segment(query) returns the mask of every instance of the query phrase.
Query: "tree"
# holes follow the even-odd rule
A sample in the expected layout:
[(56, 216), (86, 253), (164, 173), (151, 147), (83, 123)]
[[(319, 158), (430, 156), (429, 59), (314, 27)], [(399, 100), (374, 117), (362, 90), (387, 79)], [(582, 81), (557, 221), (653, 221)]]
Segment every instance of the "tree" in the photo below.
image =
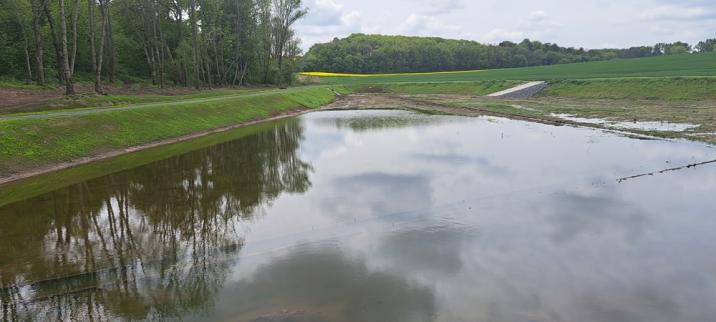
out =
[(275, 15), (273, 19), (274, 44), (275, 56), (278, 62), (279, 84), (282, 84), (284, 80), (283, 71), (283, 61), (286, 55), (285, 49), (293, 36), (291, 28), (294, 23), (306, 15), (308, 11), (302, 8), (301, 0), (273, 0), (273, 7)]
[(708, 39), (698, 43), (695, 48), (699, 53), (714, 52), (716, 49), (716, 39)]
[(40, 25), (43, 13), (43, 7), (42, 0), (31, 0), (32, 14), (32, 26), (35, 45), (35, 60), (36, 66), (37, 84), (41, 86), (45, 86), (44, 61), (44, 50), (43, 39)]
[(43, 10), (48, 21), (50, 27), (57, 58), (58, 77), (65, 86), (65, 95), (75, 95), (74, 85), (70, 68), (68, 49), (66, 16), (65, 11), (65, 0), (58, 0), (60, 23), (59, 30), (57, 27), (53, 16), (49, 7), (49, 0), (43, 0)]

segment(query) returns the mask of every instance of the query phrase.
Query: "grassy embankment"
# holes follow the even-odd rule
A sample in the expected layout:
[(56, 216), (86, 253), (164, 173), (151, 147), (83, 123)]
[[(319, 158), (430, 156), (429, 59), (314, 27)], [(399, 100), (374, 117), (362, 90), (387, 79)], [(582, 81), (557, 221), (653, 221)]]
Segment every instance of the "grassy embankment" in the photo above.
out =
[[(552, 114), (568, 114), (579, 117), (608, 119), (612, 121), (661, 121), (675, 123), (700, 124), (698, 128), (684, 132), (632, 130), (638, 133), (667, 137), (687, 138), (716, 143), (716, 59), (716, 53), (710, 53), (584, 63), (496, 70), (396, 75), (392, 74), (360, 76), (342, 75), (331, 75), (319, 78), (321, 83), (352, 85), (357, 90), (370, 87), (374, 93), (385, 87), (385, 92), (412, 94), (412, 99), (436, 105), (477, 110), (492, 114), (549, 121), (560, 121)], [(465, 94), (471, 86), (481, 88), (485, 82), (516, 82), (542, 79), (549, 83), (549, 88), (537, 96), (527, 100), (503, 100), (468, 98), (457, 95), (449, 96), (419, 95), (440, 93), (440, 91), (423, 91), (424, 88), (461, 88), (461, 90), (446, 94)], [(411, 88), (402, 92), (400, 88)]]
[(334, 100), (335, 94), (333, 90), (325, 86), (291, 88), (287, 90), (271, 90), (252, 94), (170, 102), (124, 109), (106, 109), (98, 113), (90, 113), (86, 110), (75, 110), (68, 115), (66, 110), (30, 116), (5, 115), (5, 119), (0, 118), (0, 177), (36, 168), (98, 155), (107, 152), (195, 133), (239, 124), (243, 122), (267, 118), (273, 115), (299, 109), (317, 108)]

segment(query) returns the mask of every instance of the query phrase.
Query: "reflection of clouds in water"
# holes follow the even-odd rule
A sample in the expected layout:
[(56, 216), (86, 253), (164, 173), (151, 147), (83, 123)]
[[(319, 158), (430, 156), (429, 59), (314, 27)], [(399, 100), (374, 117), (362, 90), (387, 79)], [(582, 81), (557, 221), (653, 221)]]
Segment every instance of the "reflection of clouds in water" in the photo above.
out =
[[(679, 305), (672, 296), (672, 289), (645, 284), (640, 284), (635, 287), (618, 292), (598, 293), (590, 291), (575, 297), (569, 302), (575, 314), (568, 319), (575, 321), (612, 322), (642, 321), (646, 322), (667, 321), (708, 321), (704, 319), (690, 319), (704, 312), (682, 312)], [(690, 314), (691, 318), (687, 318)]]
[(407, 216), (426, 215), (432, 206), (430, 185), (427, 177), (415, 175), (403, 175), (383, 173), (367, 173), (363, 174), (336, 178), (332, 183), (333, 188), (327, 198), (322, 199), (322, 206), (328, 214), (344, 218), (354, 218), (364, 216), (378, 217), (389, 216)]
[[(258, 268), (253, 276), (229, 287), (224, 297), (232, 300), (224, 304), (230, 307), (220, 307), (219, 310), (229, 310), (243, 316), (254, 317), (253, 321), (293, 321), (297, 320), (360, 321), (433, 321), (435, 316), (435, 299), (431, 289), (412, 283), (399, 275), (369, 270), (362, 259), (349, 258), (336, 249), (310, 247), (300, 251), (296, 251)], [(303, 320), (289, 315), (284, 318), (262, 319), (261, 312), (281, 312), (286, 306), (303, 312)]]
[(349, 110), (347, 111), (324, 111), (312, 113), (303, 117), (313, 125), (315, 125), (340, 129), (350, 129), (357, 132), (375, 132), (376, 130), (389, 129), (412, 128), (420, 126), (426, 126), (443, 124), (449, 122), (464, 121), (464, 118), (440, 115), (428, 115), (412, 111), (398, 110)]
[(554, 242), (559, 243), (569, 242), (586, 235), (598, 235), (621, 232), (627, 240), (634, 241), (642, 235), (648, 223), (648, 215), (632, 204), (622, 200), (616, 195), (608, 193), (597, 195), (584, 195), (570, 192), (556, 194), (536, 207), (539, 213), (545, 215), (548, 223), (552, 226), (553, 230), (551, 237)]
[(390, 235), (384, 238), (379, 248), (384, 256), (397, 267), (409, 267), (413, 271), (442, 274), (450, 276), (459, 273), (463, 265), (463, 260), (461, 256), (463, 248), (471, 237), (470, 232), (446, 226), (444, 227), (433, 227), (426, 229), (418, 229), (403, 231)]
[(471, 156), (466, 154), (454, 153), (415, 153), (410, 155), (411, 158), (417, 160), (426, 162), (443, 164), (451, 166), (466, 166), (473, 165), (484, 173), (493, 175), (504, 176), (508, 175), (508, 169), (504, 166), (495, 163), (487, 157)]

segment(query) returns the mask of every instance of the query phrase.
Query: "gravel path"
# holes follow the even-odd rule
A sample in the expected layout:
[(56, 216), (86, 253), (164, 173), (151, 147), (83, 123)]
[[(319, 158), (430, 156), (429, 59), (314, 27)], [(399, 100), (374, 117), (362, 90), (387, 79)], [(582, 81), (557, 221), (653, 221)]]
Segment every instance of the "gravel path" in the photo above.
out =
[(543, 90), (547, 87), (547, 83), (543, 81), (533, 81), (511, 88), (498, 92), (487, 95), (487, 97), (501, 98), (518, 99), (528, 98), (538, 93)]

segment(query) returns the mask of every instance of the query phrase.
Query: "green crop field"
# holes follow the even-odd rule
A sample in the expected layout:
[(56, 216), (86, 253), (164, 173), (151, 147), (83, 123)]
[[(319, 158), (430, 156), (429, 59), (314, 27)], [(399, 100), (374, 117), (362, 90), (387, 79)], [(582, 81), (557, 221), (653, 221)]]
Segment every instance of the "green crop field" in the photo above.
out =
[(394, 74), (347, 77), (320, 77), (320, 82), (328, 84), (358, 84), (436, 82), (453, 82), (499, 80), (555, 80), (578, 79), (613, 78), (642, 77), (716, 77), (716, 53), (707, 53), (705, 54), (689, 54), (632, 59), (625, 59), (606, 61), (531, 67), (448, 73), (431, 73), (398, 75)]

